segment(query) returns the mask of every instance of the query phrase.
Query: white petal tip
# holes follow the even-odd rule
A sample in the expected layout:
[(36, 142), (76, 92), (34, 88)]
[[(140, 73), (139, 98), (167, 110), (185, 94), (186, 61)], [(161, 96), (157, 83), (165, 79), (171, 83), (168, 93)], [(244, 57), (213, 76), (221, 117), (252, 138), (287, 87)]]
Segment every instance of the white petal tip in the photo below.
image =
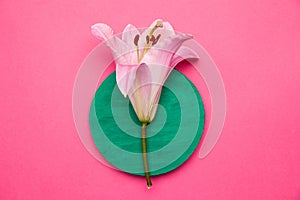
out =
[(188, 37), (192, 39), (193, 37), (193, 35), (191, 34), (187, 34)]
[(113, 36), (113, 31), (110, 26), (106, 25), (108, 24), (101, 23), (97, 23), (91, 26), (91, 31), (93, 35), (97, 38), (101, 40), (106, 40), (111, 37)]

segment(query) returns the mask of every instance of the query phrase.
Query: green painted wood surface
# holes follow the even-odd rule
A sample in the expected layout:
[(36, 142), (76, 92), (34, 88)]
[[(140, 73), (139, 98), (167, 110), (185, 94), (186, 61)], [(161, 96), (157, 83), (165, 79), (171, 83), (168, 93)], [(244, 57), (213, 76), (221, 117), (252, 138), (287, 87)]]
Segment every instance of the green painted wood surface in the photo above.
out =
[[(163, 88), (161, 98), (159, 104), (161, 105), (154, 120), (147, 128), (147, 140), (148, 156), (150, 171), (152, 176), (166, 173), (178, 167), (188, 159), (197, 146), (202, 135), (204, 124), (204, 109), (201, 97), (193, 84), (182, 74), (174, 69)], [(95, 143), (98, 149), (108, 162), (117, 168), (128, 173), (139, 175), (143, 175), (143, 166), (141, 150), (141, 124), (137, 118), (129, 101), (123, 97), (116, 86), (115, 73), (112, 73), (100, 86), (97, 91), (91, 105), (90, 116), (90, 129)]]

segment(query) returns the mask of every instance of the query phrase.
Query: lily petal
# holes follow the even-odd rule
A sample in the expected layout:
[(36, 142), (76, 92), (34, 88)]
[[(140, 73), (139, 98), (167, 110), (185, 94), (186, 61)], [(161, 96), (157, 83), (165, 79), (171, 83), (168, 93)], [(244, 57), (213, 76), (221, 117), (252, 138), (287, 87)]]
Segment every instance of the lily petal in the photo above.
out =
[(135, 50), (136, 46), (134, 43), (134, 37), (135, 39), (136, 35), (140, 35), (140, 33), (137, 28), (133, 25), (132, 24), (128, 24), (124, 29), (122, 33), (122, 40), (127, 43), (127, 45), (131, 46), (131, 48), (132, 46)]
[(146, 63), (145, 65), (144, 63), (140, 65), (136, 71), (136, 74), (134, 83), (128, 95), (134, 109), (140, 121), (145, 122), (150, 122), (150, 114), (149, 116), (150, 101), (152, 93), (152, 83), (151, 72), (149, 68)]
[(152, 99), (151, 106), (152, 106), (150, 114), (150, 120), (151, 122), (154, 118), (156, 114), (159, 103), (159, 101), (161, 94), (162, 89), (162, 85), (158, 86), (157, 84), (156, 89), (157, 90), (153, 93), (155, 94)]
[(173, 35), (165, 39), (160, 43), (156, 46), (151, 47), (151, 49), (147, 52), (142, 60), (142, 63), (146, 63), (150, 69), (151, 77), (151, 83), (152, 87), (151, 90), (151, 94), (148, 100), (150, 106), (148, 109), (148, 115), (151, 121), (152, 121), (156, 113), (157, 108), (161, 93), (162, 87), (164, 84), (170, 73), (174, 67), (169, 64), (171, 64), (171, 60), (182, 44), (185, 41), (192, 38), (192, 36), (183, 34), (179, 34)]
[(97, 38), (105, 42), (105, 43), (110, 49), (114, 57), (115, 62), (118, 64), (129, 65), (133, 63), (133, 57), (131, 54), (133, 50), (123, 41), (117, 36), (113, 36), (113, 30), (108, 25), (101, 23), (96, 23), (98, 24), (94, 24), (91, 28), (92, 34)]
[(189, 48), (184, 46), (181, 46), (173, 57), (170, 64), (171, 68), (173, 68), (179, 63), (184, 60), (195, 59), (199, 59), (199, 55), (196, 52)]
[(150, 28), (145, 29), (141, 35), (141, 39), (140, 43), (142, 48), (147, 44), (146, 40), (146, 36), (149, 35), (150, 32), (153, 27), (155, 27), (155, 24), (156, 26), (158, 22), (162, 22), (163, 26), (164, 27), (158, 28), (156, 29), (154, 33), (155, 36), (160, 35), (162, 35), (161, 36), (160, 40), (164, 40), (163, 39), (168, 37), (172, 35), (175, 35), (175, 32), (172, 26), (169, 22), (164, 22), (164, 21), (160, 19), (156, 19), (156, 20), (152, 22), (152, 24), (148, 27)]
[[(122, 35), (122, 39), (127, 45), (127, 51), (126, 53), (128, 57), (128, 65), (129, 63), (134, 64), (138, 64), (137, 47), (134, 42), (135, 37), (138, 35), (139, 38), (140, 33), (136, 27), (130, 24), (128, 24), (123, 31)], [(139, 49), (139, 54), (141, 53)], [(129, 54), (131, 55), (128, 55)]]
[(103, 41), (105, 41), (112, 37), (113, 35), (113, 31), (111, 27), (106, 24), (102, 23), (98, 23), (91, 26), (91, 28), (92, 34), (97, 38)]
[(118, 87), (123, 95), (126, 97), (131, 89), (132, 89), (136, 75), (136, 72), (138, 68), (138, 65), (126, 65), (116, 64), (116, 80)]
[(175, 33), (175, 32), (172, 25), (168, 22), (163, 22), (163, 28), (169, 31), (170, 31), (170, 33), (174, 35)]
[(149, 64), (156, 64), (169, 66), (172, 58), (184, 41), (185, 41), (192, 38), (192, 36), (191, 35), (183, 34), (175, 34), (177, 35), (168, 36), (170, 37), (166, 38), (156, 45), (152, 47), (151, 48), (144, 56), (141, 62), (144, 63), (142, 62)]

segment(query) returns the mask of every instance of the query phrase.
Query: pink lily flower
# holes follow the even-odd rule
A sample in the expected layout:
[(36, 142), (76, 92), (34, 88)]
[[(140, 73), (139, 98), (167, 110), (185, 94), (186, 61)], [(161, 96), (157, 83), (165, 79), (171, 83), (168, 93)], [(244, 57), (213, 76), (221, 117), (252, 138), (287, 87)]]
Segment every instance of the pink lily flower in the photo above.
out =
[(153, 119), (156, 113), (162, 87), (173, 68), (180, 62), (185, 59), (194, 58), (198, 58), (198, 55), (190, 49), (181, 45), (185, 41), (193, 37), (190, 35), (176, 33), (170, 24), (161, 20), (155, 20), (148, 29), (141, 33), (139, 31), (135, 26), (128, 24), (125, 28), (122, 34), (122, 39), (114, 35), (113, 31), (108, 25), (101, 23), (97, 23), (91, 27), (93, 35), (99, 39), (106, 42), (107, 46), (111, 49), (116, 63), (116, 76), (117, 84), (122, 94), (126, 97), (128, 96), (140, 121), (150, 123)]
[(157, 110), (162, 88), (172, 69), (180, 62), (185, 59), (198, 58), (197, 54), (189, 48), (182, 46), (183, 42), (192, 38), (192, 36), (187, 34), (175, 33), (170, 23), (159, 20), (155, 20), (149, 27), (141, 33), (135, 26), (128, 24), (125, 28), (122, 34), (122, 38), (115, 36), (112, 29), (108, 25), (101, 23), (97, 23), (91, 27), (93, 35), (99, 39), (105, 42), (107, 46), (111, 49), (116, 65), (116, 78), (117, 84), (122, 94), (126, 97), (128, 96), (137, 116), (142, 123), (142, 142), (145, 173), (147, 181), (148, 187), (152, 185), (150, 178), (146, 154), (146, 127), (154, 118)]

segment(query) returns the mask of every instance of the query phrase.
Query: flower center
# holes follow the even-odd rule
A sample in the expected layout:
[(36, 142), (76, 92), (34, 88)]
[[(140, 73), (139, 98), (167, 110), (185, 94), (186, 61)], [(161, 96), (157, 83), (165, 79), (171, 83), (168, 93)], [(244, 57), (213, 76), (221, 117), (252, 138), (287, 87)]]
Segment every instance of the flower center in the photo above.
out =
[(155, 31), (156, 30), (163, 27), (163, 23), (160, 21), (158, 21), (155, 26), (151, 29), (149, 33), (146, 37), (146, 44), (145, 46), (142, 54), (140, 58), (139, 51), (139, 46), (138, 44), (140, 36), (138, 33), (134, 38), (134, 43), (136, 47), (137, 56), (138, 60), (138, 63), (140, 63), (140, 62), (144, 56), (149, 50), (150, 48), (156, 44), (159, 40), (161, 36), (161, 34), (159, 34), (156, 36), (153, 35)]

